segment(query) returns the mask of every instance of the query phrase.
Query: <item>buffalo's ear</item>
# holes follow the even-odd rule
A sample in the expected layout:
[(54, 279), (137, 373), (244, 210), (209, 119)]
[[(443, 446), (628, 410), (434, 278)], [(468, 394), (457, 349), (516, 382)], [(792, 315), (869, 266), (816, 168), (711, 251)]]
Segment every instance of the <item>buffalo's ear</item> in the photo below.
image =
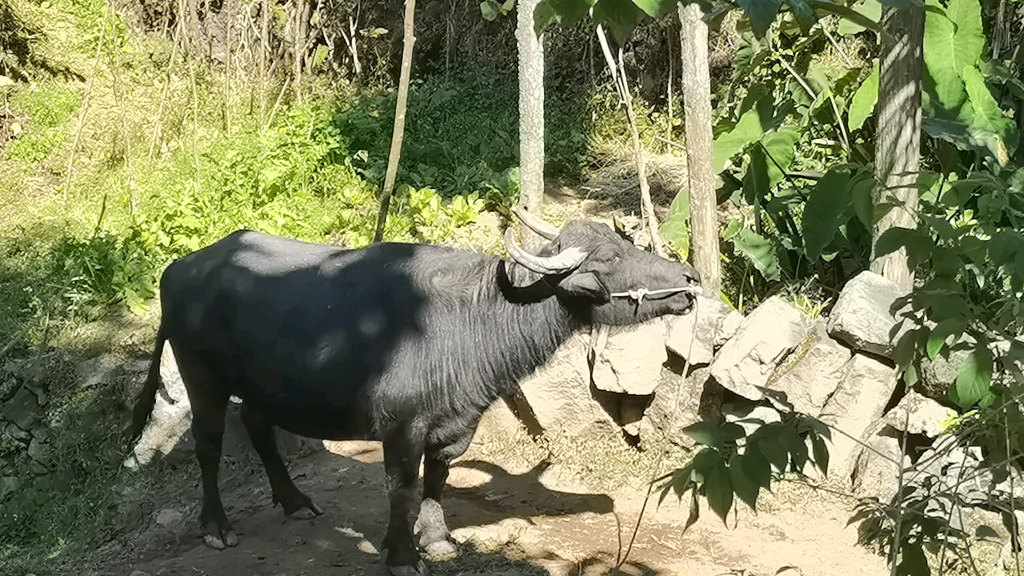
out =
[(559, 289), (573, 296), (606, 302), (609, 298), (609, 292), (593, 272), (584, 272), (582, 273), (574, 273), (561, 280), (558, 284)]

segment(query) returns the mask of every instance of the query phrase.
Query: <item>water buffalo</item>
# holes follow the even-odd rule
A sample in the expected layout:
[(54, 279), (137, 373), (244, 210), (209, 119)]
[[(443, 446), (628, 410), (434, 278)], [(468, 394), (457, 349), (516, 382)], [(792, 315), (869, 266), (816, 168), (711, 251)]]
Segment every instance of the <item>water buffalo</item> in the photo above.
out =
[[(453, 551), (440, 503), (451, 461), (466, 451), (483, 411), (541, 366), (576, 329), (591, 324), (628, 325), (669, 314), (686, 314), (692, 307), (700, 276), (692, 267), (643, 251), (602, 223), (575, 220), (559, 229), (519, 209), (516, 216), (548, 242), (534, 255), (516, 244), (510, 228), (504, 238), (510, 259), (433, 244), (379, 243), (355, 250), (302, 242), (247, 230), (237, 231), (168, 265), (160, 280), (162, 315), (147, 381), (134, 408), (131, 435), (137, 437), (149, 419), (159, 384), (159, 363), (164, 342), (171, 344), (193, 410), (192, 431), (204, 490), (200, 521), (206, 544), (217, 549), (238, 544), (221, 502), (217, 479), (227, 402), (232, 395), (242, 399), (242, 421), (268, 475), (274, 505), (282, 503), (284, 513), (322, 514), (322, 510), (294, 485), (273, 439), (275, 427), (317, 439), (369, 439), (382, 441), (390, 515), (383, 547), (388, 548), (386, 563), (395, 575), (428, 574), (416, 544), (433, 553)], [(424, 464), (423, 496), (415, 525), (410, 524), (421, 460)]]

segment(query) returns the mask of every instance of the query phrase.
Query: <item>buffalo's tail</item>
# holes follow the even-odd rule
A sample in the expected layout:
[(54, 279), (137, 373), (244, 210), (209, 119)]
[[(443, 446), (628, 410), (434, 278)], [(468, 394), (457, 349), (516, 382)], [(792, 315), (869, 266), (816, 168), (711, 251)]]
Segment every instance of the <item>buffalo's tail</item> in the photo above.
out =
[(157, 333), (147, 378), (133, 409), (133, 417), (129, 433), (130, 438), (134, 441), (141, 433), (147, 422), (154, 407), (160, 382), (160, 366), (163, 349), (166, 339), (163, 323), (162, 322)]

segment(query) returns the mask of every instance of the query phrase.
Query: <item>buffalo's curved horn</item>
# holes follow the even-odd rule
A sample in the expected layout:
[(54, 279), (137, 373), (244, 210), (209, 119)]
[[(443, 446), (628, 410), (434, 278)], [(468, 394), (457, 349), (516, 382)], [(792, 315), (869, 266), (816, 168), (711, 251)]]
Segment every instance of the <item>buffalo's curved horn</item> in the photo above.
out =
[(507, 228), (505, 234), (505, 246), (510, 255), (515, 262), (534, 272), (541, 274), (555, 274), (574, 269), (580, 265), (587, 256), (586, 252), (576, 247), (571, 247), (563, 250), (554, 256), (544, 257), (534, 255), (527, 252), (515, 242), (513, 228)]
[(560, 231), (558, 228), (546, 222), (540, 218), (524, 210), (518, 206), (514, 206), (512, 211), (523, 223), (535, 233), (550, 241), (557, 237)]

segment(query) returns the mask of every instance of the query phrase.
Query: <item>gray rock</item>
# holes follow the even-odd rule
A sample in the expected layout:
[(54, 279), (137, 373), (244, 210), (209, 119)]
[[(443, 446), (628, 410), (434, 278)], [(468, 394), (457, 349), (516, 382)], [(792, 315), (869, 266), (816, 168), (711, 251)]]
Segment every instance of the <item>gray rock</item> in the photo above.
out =
[(3, 477), (0, 477), (0, 500), (9, 493), (16, 491), (20, 486), (20, 480), (14, 476), (7, 476)]
[(124, 467), (133, 468), (147, 464), (158, 451), (165, 455), (169, 454), (191, 425), (192, 415), (187, 391), (179, 373), (171, 346), (165, 344), (162, 351), (160, 374), (164, 393), (158, 393), (154, 407), (149, 419), (133, 449), (132, 454), (127, 457), (123, 463)]
[(868, 430), (866, 441), (867, 447), (859, 446), (854, 461), (850, 478), (853, 491), (859, 497), (876, 497), (882, 502), (890, 502), (899, 490), (900, 466), (906, 468), (910, 466), (910, 459), (902, 455), (899, 431), (888, 426), (882, 421), (878, 421)]
[(526, 406), (519, 406), (520, 410), (526, 408), (544, 433), (557, 433), (573, 436), (584, 434), (617, 435), (619, 427), (612, 418), (592, 396), (590, 366), (588, 360), (590, 337), (587, 331), (578, 331), (561, 345), (550, 360), (521, 382), (520, 387)]
[(891, 398), (897, 383), (897, 374), (894, 368), (870, 357), (855, 353), (848, 363), (842, 379), (834, 394), (828, 399), (820, 415), (820, 420), (838, 430), (832, 430), (832, 445), (830, 449), (830, 468), (843, 477), (848, 477), (859, 445), (854, 439), (865, 441), (870, 428), (883, 414), (883, 410)]
[(155, 519), (156, 523), (162, 526), (166, 526), (179, 523), (183, 520), (183, 515), (181, 511), (171, 508), (160, 510)]
[[(695, 307), (691, 313), (668, 320), (670, 326), (665, 344), (668, 349), (680, 357), (689, 361), (692, 366), (708, 365), (713, 360), (715, 348), (723, 324), (733, 310), (718, 298), (710, 298), (699, 296)], [(735, 313), (741, 321), (742, 315)], [(697, 327), (694, 333), (695, 322)]]
[(782, 421), (780, 413), (772, 407), (761, 405), (739, 407), (732, 404), (732, 406), (723, 407), (723, 413), (726, 422), (736, 423), (743, 428), (746, 435), (748, 436), (766, 424), (777, 423)]
[(810, 327), (808, 322), (798, 310), (777, 296), (773, 296), (764, 302), (743, 320), (736, 333), (719, 351), (711, 365), (711, 374), (723, 387), (751, 400), (761, 400), (764, 394), (756, 387), (765, 387), (768, 383), (780, 362), (803, 342)]
[(635, 437), (640, 435), (642, 426), (641, 423), (647, 407), (653, 397), (649, 395), (645, 396), (621, 395), (619, 406), (619, 420), (625, 432), (630, 435)]
[(11, 399), (0, 406), (0, 417), (14, 423), (20, 428), (24, 430), (29, 430), (36, 421), (39, 420), (41, 411), (35, 394), (31, 392), (28, 388), (22, 387), (18, 391)]
[(27, 453), (32, 460), (44, 466), (49, 466), (51, 460), (49, 450), (47, 445), (44, 441), (37, 439), (33, 439), (29, 444)]
[(948, 392), (951, 386), (955, 381), (961, 366), (971, 352), (971, 348), (958, 348), (951, 350), (945, 350), (934, 358), (930, 360), (925, 354), (920, 358), (918, 371), (919, 381), (916, 386), (924, 396), (935, 400), (948, 398)]
[(737, 311), (731, 309), (722, 320), (715, 338), (714, 345), (716, 350), (721, 348), (726, 342), (734, 336), (742, 323), (744, 319), (744, 315)]
[(934, 438), (941, 434), (943, 423), (947, 420), (956, 416), (957, 412), (941, 405), (937, 402), (911, 390), (900, 401), (897, 405), (884, 416), (883, 421), (889, 426), (895, 429), (915, 434), (922, 434), (930, 438)]
[(647, 395), (652, 393), (657, 385), (662, 365), (668, 358), (665, 347), (666, 323), (661, 317), (638, 325), (620, 326), (603, 326), (594, 330), (589, 355), (591, 366), (591, 380), (598, 390), (620, 394)]
[(116, 370), (121, 364), (121, 360), (110, 354), (104, 354), (97, 357), (81, 362), (76, 366), (75, 371), (76, 376), (82, 387), (92, 387), (111, 383)]
[(845, 367), (852, 355), (851, 351), (828, 336), (824, 322), (816, 322), (804, 341), (787, 361), (776, 373), (773, 381), (768, 384), (769, 388), (785, 393), (786, 398), (796, 411), (813, 416), (819, 414), (828, 399), (838, 386), (843, 376)]
[(641, 420), (639, 435), (644, 443), (655, 444), (666, 441), (685, 447), (692, 447), (696, 444), (687, 436), (682, 433), (683, 429), (690, 425), (703, 420), (713, 420), (720, 416), (723, 390), (710, 376), (710, 368), (702, 367), (694, 370), (685, 378), (667, 369), (663, 369), (659, 385), (655, 390), (654, 395)]
[(12, 374), (8, 374), (4, 375), (0, 375), (0, 403), (5, 402), (13, 397), (21, 385), (19, 379)]
[(473, 442), (480, 443), (510, 435), (521, 429), (521, 423), (504, 399), (499, 399), (485, 411), (481, 417), (474, 435)]
[(855, 350), (869, 352), (890, 358), (894, 343), (890, 335), (897, 322), (891, 308), (898, 298), (904, 295), (895, 283), (872, 271), (864, 271), (849, 281), (840, 294), (828, 320), (828, 331), (831, 336), (847, 344)]

